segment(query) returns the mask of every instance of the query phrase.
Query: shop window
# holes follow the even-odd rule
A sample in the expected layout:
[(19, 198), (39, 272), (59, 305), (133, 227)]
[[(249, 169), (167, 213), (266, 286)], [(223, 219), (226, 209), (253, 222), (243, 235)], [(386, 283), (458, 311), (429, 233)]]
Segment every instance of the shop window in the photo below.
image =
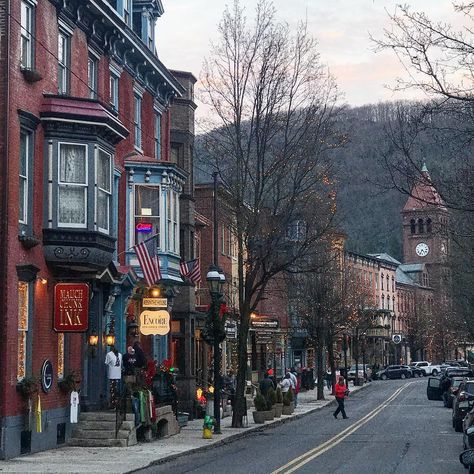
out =
[(60, 30), (58, 36), (58, 93), (63, 95), (69, 94), (70, 84), (70, 48), (71, 39), (69, 35), (64, 31)]
[[(159, 234), (160, 228), (160, 187), (158, 186), (137, 185), (135, 188), (135, 214), (134, 218), (135, 222), (135, 245), (145, 240), (153, 235)], [(159, 237), (156, 241), (160, 242)], [(146, 232), (142, 231), (147, 228)], [(142, 225), (146, 223), (146, 227)]]
[(28, 350), (27, 346), (28, 342), (29, 314), (29, 283), (20, 281), (18, 283), (18, 343), (17, 366), (17, 380), (20, 381), (27, 375), (27, 354)]
[(58, 226), (63, 227), (72, 227), (85, 228), (87, 221), (87, 190), (88, 186), (87, 165), (87, 146), (82, 144), (59, 143), (59, 179), (58, 202)]
[(21, 1), (21, 16), (20, 20), (21, 26), (21, 50), (20, 63), (22, 68), (27, 69), (33, 69), (34, 61), (34, 50), (33, 46), (34, 28), (33, 30), (35, 14), (34, 5), (25, 1)]
[(64, 375), (64, 341), (65, 343), (64, 333), (58, 333), (57, 336), (58, 336), (57, 347), (57, 376), (58, 380), (59, 380), (63, 379)]

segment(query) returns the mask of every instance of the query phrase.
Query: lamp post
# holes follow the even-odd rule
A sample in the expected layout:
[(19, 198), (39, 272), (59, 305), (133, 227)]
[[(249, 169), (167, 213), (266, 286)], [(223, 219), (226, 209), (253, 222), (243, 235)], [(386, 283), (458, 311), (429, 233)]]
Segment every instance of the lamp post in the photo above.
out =
[(218, 267), (214, 265), (210, 267), (206, 279), (208, 284), (212, 302), (211, 305), (210, 315), (212, 318), (212, 335), (214, 362), (214, 417), (215, 421), (214, 426), (214, 434), (220, 434), (220, 405), (221, 377), (220, 370), (221, 360), (220, 343), (223, 338), (219, 319), (220, 305), (223, 295), (223, 288), (225, 281), (225, 277)]

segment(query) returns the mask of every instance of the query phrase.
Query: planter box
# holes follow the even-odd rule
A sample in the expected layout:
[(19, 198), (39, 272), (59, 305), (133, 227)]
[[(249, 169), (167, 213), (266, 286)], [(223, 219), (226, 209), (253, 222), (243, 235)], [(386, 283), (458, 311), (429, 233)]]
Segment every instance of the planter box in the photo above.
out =
[(274, 418), (273, 410), (269, 410), (262, 413), (265, 413), (265, 420), (268, 421), (272, 421)]
[(282, 414), (287, 416), (292, 414), (292, 409), (290, 405), (283, 405), (282, 410)]
[(252, 412), (254, 421), (257, 424), (263, 424), (265, 421), (265, 413), (267, 412), (261, 411), (254, 411)]
[(282, 415), (283, 404), (282, 403), (280, 404), (276, 403), (273, 408), (274, 410), (274, 414), (276, 418), (280, 418)]

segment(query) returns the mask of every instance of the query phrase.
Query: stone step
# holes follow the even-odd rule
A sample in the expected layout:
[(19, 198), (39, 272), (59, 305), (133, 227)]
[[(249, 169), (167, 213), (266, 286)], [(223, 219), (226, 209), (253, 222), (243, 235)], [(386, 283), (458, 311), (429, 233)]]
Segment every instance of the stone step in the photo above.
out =
[[(79, 427), (73, 431), (72, 438), (91, 439), (115, 439), (115, 430), (96, 430), (82, 429), (82, 427)], [(130, 431), (126, 430), (119, 430), (117, 434), (117, 438), (123, 439), (127, 439), (130, 435)]]
[(71, 438), (68, 444), (69, 446), (88, 447), (127, 447), (127, 439), (93, 439)]
[[(81, 421), (106, 421), (115, 422), (116, 418), (116, 413), (111, 411), (109, 412), (81, 412), (79, 419)], [(125, 419), (129, 421), (134, 421), (134, 415), (128, 412)]]
[[(77, 425), (77, 429), (90, 430), (115, 430), (116, 426), (115, 420), (113, 421), (80, 421)], [(121, 425), (121, 429), (124, 430), (130, 431), (134, 429), (134, 421), (124, 421)]]

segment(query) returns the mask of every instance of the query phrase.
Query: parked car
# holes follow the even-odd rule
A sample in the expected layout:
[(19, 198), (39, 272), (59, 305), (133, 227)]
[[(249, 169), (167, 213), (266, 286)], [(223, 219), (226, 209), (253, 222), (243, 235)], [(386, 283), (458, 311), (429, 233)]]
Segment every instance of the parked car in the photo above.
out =
[(410, 378), (411, 374), (410, 370), (407, 366), (395, 365), (389, 365), (384, 369), (378, 372), (377, 373), (377, 378), (381, 379), (381, 380), (402, 378), (400, 379)]
[(430, 375), (431, 375), (435, 376), (440, 374), (441, 372), (441, 367), (438, 365), (431, 364), (430, 362), (426, 361), (420, 361), (416, 362), (412, 362), (410, 365), (411, 368), (413, 366), (421, 368), (425, 376)]
[[(348, 375), (347, 379), (350, 381), (355, 379), (356, 371), (356, 364), (352, 365), (348, 371)], [(366, 372), (369, 365), (365, 363), (365, 368), (362, 364), (358, 364), (358, 378), (363, 380), (364, 376), (364, 367)]]
[(422, 369), (415, 366), (412, 366), (402, 365), (402, 367), (408, 369), (410, 372), (412, 377), (416, 378), (425, 376), (424, 375), (424, 373)]
[(442, 394), (441, 379), (438, 377), (429, 377), (427, 385), (427, 396), (428, 400), (442, 400)]
[(424, 376), (428, 375), (427, 371), (423, 370), (424, 368), (430, 366), (430, 363), (426, 361), (419, 361), (415, 362), (411, 362), (409, 365), (409, 366), (411, 369), (416, 368), (422, 371), (422, 375)]
[(466, 415), (463, 421), (463, 441), (464, 449), (474, 448), (474, 408), (473, 410), (474, 403), (474, 399), (468, 400), (470, 409)]
[(452, 377), (451, 379), (451, 383), (448, 391), (444, 394), (443, 395), (444, 406), (448, 408), (452, 408), (454, 403), (454, 399), (456, 398), (459, 388), (461, 384), (465, 378), (463, 377)]
[(459, 387), (457, 395), (453, 403), (452, 422), (455, 431), (459, 432), (463, 432), (463, 420), (472, 407), (472, 400), (474, 400), (474, 379), (468, 379), (463, 381), (462, 381)]

